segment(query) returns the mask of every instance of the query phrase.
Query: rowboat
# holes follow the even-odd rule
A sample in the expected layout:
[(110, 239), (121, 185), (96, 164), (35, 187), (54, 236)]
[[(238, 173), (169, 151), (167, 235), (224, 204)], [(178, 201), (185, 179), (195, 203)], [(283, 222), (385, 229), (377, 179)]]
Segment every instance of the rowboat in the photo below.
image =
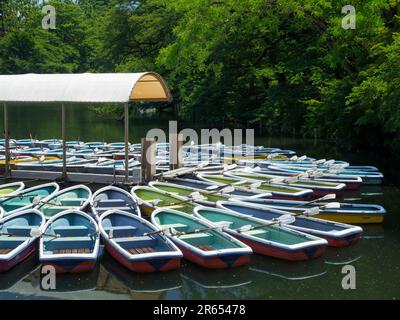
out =
[(144, 219), (138, 216), (124, 211), (116, 210), (112, 210), (101, 215), (99, 222), (100, 231), (105, 244), (105, 247), (108, 253), (124, 266), (132, 271), (139, 272), (145, 272), (168, 271), (176, 269), (180, 266), (180, 262), (183, 255), (176, 245), (163, 234), (154, 226)]
[[(333, 173), (340, 176), (344, 175), (347, 176), (354, 176), (362, 178), (363, 184), (367, 184), (372, 185), (381, 184), (384, 176), (381, 172), (369, 171), (354, 171), (343, 169), (339, 170), (317, 169), (323, 173)], [(306, 172), (309, 168), (300, 167), (292, 166), (283, 166), (271, 165), (267, 168), (274, 171), (280, 171), (294, 173)]]
[(141, 212), (145, 214), (146, 216), (150, 216), (155, 209), (160, 208), (171, 208), (187, 213), (192, 214), (195, 204), (193, 203), (193, 199), (177, 196), (164, 191), (158, 190), (154, 188), (142, 186), (137, 186), (132, 188), (131, 192), (134, 197), (137, 201), (140, 207)]
[(71, 273), (88, 271), (94, 269), (101, 254), (99, 230), (96, 221), (86, 213), (78, 210), (67, 210), (56, 214), (49, 219), (43, 228), (42, 234), (39, 245), (39, 259), (42, 264), (48, 265), (52, 265), (57, 273)]
[(197, 174), (196, 177), (201, 180), (208, 182), (213, 183), (219, 186), (239, 186), (248, 188), (253, 191), (264, 192), (268, 192), (272, 194), (272, 198), (285, 199), (301, 199), (310, 197), (314, 192), (310, 189), (305, 189), (286, 186), (278, 185), (273, 183), (265, 184), (260, 184), (254, 188), (253, 185), (257, 182), (253, 180), (248, 181), (244, 179), (235, 178), (218, 175), (211, 175)]
[(314, 207), (318, 207), (320, 213), (314, 217), (332, 221), (350, 224), (383, 223), (384, 218), (386, 211), (382, 206), (370, 204), (348, 203), (340, 203), (339, 208), (333, 208), (325, 207), (330, 203), (322, 202), (315, 202), (311, 204), (305, 201), (278, 200), (276, 199), (242, 199), (242, 201), (254, 203), (276, 209), (293, 212), (293, 213), (300, 214), (309, 209)]
[(57, 192), (50, 197), (45, 200), (40, 201), (40, 202), (35, 208), (43, 212), (47, 220), (48, 219), (63, 211), (75, 209), (76, 210), (83, 210), (86, 208), (90, 201), (92, 194), (91, 190), (87, 187), (83, 185), (77, 185), (62, 190)]
[(237, 178), (249, 181), (262, 181), (263, 183), (270, 184), (270, 183), (285, 186), (291, 186), (300, 188), (309, 189), (313, 190), (313, 197), (321, 197), (330, 194), (334, 193), (337, 195), (341, 194), (345, 187), (345, 184), (341, 183), (323, 182), (314, 181), (297, 177), (293, 178), (289, 178), (281, 177), (274, 175), (270, 175), (259, 173), (256, 174), (238, 171), (231, 172), (226, 172), (223, 174), (229, 177)]
[[(253, 252), (260, 254), (291, 261), (306, 260), (317, 257), (323, 254), (328, 243), (323, 239), (287, 228), (283, 225), (267, 225), (265, 221), (230, 211), (219, 209), (200, 207), (194, 209), (195, 215), (212, 223), (225, 225), (223, 230), (252, 248)], [(240, 231), (242, 227), (250, 230)]]
[(0, 185), (0, 199), (4, 198), (2, 197), (12, 196), (18, 193), (22, 190), (24, 189), (25, 185), (23, 182), (16, 182), (12, 183), (4, 184)]
[[(357, 176), (340, 175), (329, 173), (324, 173), (318, 176), (311, 174), (308, 175), (308, 179), (312, 181), (317, 181), (337, 183), (343, 183), (346, 185), (345, 190), (359, 190), (361, 186), (362, 182), (361, 178)], [(293, 177), (298, 176), (298, 173), (293, 172), (289, 172), (275, 171), (267, 169), (262, 169), (258, 167), (253, 169), (253, 173), (269, 174), (281, 177)]]
[(231, 236), (216, 229), (215, 225), (209, 223), (203, 220), (175, 210), (167, 209), (158, 209), (152, 213), (151, 220), (154, 225), (161, 229), (169, 229), (173, 232), (166, 232), (170, 238), (181, 250), (185, 259), (207, 268), (218, 269), (240, 266), (249, 263), (252, 252), (251, 248)]
[(197, 189), (178, 185), (174, 184), (154, 181), (148, 183), (151, 187), (176, 195), (184, 197), (193, 197), (194, 194), (198, 194), (200, 196), (196, 199), (195, 197), (194, 202), (199, 204), (207, 206), (215, 206), (216, 201), (223, 201), (229, 200), (229, 196), (223, 194), (217, 193), (210, 191), (205, 191), (201, 189)]
[(4, 197), (0, 202), (0, 206), (4, 209), (6, 215), (20, 211), (29, 209), (36, 205), (41, 201), (46, 201), (59, 190), (59, 186), (56, 182), (49, 183), (43, 184), (26, 189), (23, 190), (16, 194), (16, 195)]
[(117, 210), (126, 212), (141, 216), (140, 210), (138, 206), (135, 198), (128, 192), (120, 188), (112, 186), (106, 186), (96, 191), (91, 198), (90, 202), (91, 206), (91, 210), (93, 214), (97, 219), (108, 210)]
[(18, 139), (20, 140), (15, 140), (16, 145), (20, 146), (29, 147), (35, 147), (37, 142), (39, 142), (38, 140), (34, 139)]
[[(252, 191), (251, 189), (242, 187), (234, 186), (234, 190), (231, 192), (225, 192), (225, 188), (221, 188), (225, 185), (220, 184), (221, 187), (218, 194), (222, 195), (229, 194), (229, 196), (237, 198), (242, 197), (263, 197), (267, 198), (272, 196), (272, 194), (267, 192)], [(215, 183), (202, 181), (193, 179), (181, 178), (168, 178), (167, 181), (176, 185), (185, 186), (196, 189), (200, 189), (204, 191), (209, 191), (208, 188), (216, 185)]]
[(0, 221), (0, 272), (4, 272), (7, 271), (27, 258), (37, 250), (37, 242), (38, 236), (32, 234), (32, 230), (42, 228), (45, 222), (45, 219), (42, 213), (37, 210), (29, 209), (9, 215)]
[[(363, 230), (361, 227), (324, 220), (301, 215), (302, 216), (297, 216), (294, 222), (286, 225), (288, 228), (310, 234), (327, 240), (329, 246), (336, 247), (344, 247), (356, 243), (359, 239)], [(280, 216), (290, 214), (288, 211), (283, 211), (245, 202), (234, 201), (236, 202), (217, 202), (217, 206), (221, 208), (268, 221), (279, 218)]]

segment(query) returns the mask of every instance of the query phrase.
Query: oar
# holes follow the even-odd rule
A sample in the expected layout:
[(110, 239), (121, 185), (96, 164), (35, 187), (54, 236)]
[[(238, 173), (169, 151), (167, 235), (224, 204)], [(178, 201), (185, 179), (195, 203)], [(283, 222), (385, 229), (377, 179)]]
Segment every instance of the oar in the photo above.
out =
[(329, 203), (326, 205), (318, 207), (313, 207), (309, 209), (307, 209), (302, 213), (296, 214), (299, 215), (303, 215), (310, 216), (319, 214), (321, 209), (327, 209), (340, 208), (340, 203), (338, 202), (331, 202), (333, 203)]
[(296, 221), (295, 216), (296, 215), (286, 214), (275, 219), (271, 222), (255, 226), (250, 225), (246, 225), (236, 229), (233, 229), (234, 231), (243, 232), (257, 229), (265, 227), (270, 226), (277, 224), (291, 224)]
[(62, 235), (56, 234), (48, 234), (43, 232), (43, 234), (40, 229), (32, 229), (30, 233), (30, 236), (35, 238), (45, 236), (56, 238), (60, 238), (61, 236)]
[(200, 193), (196, 191), (196, 192), (191, 193), (187, 199), (181, 201), (168, 204), (166, 207), (170, 207), (185, 203), (192, 202), (198, 200), (204, 200), (205, 198)]
[(211, 185), (211, 186), (204, 188), (207, 190), (219, 190), (223, 189), (227, 187), (232, 187), (234, 188), (236, 186), (241, 186), (242, 184), (249, 183), (249, 181), (245, 180), (237, 180), (239, 181), (229, 184), (215, 185)]
[(313, 203), (321, 201), (324, 201), (336, 199), (336, 194), (328, 194), (322, 197), (311, 201), (305, 202), (294, 207), (300, 207)]

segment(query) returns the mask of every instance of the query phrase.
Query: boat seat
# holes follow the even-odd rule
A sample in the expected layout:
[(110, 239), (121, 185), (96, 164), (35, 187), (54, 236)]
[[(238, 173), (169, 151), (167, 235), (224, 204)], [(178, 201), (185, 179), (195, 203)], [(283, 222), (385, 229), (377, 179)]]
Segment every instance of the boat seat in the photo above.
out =
[(21, 244), (29, 238), (27, 237), (19, 237), (15, 236), (11, 237), (5, 236), (7, 237), (0, 237), (0, 248), (3, 249), (14, 248)]
[(40, 209), (45, 215), (49, 215), (51, 216), (56, 214), (62, 211), (67, 210), (73, 209), (77, 207), (74, 206), (51, 206), (47, 207), (41, 208)]
[(195, 246), (206, 245), (211, 245), (209, 244), (213, 243), (213, 235), (212, 235), (208, 233), (202, 233), (198, 232), (200, 233), (194, 233), (178, 236), (179, 238), (180, 239), (186, 242), (191, 245)]
[(53, 250), (53, 254), (87, 254), (91, 253), (91, 250), (88, 248), (79, 248), (75, 249), (57, 249)]
[(268, 233), (268, 231), (261, 229), (256, 229), (252, 230), (244, 231), (241, 233), (248, 235), (259, 235)]
[(143, 248), (133, 248), (127, 249), (128, 252), (134, 255), (136, 254), (151, 253), (156, 251), (153, 248), (149, 247), (145, 247)]
[(108, 208), (121, 207), (125, 206), (126, 202), (122, 199), (102, 199), (98, 201), (97, 202), (97, 206), (101, 208)]
[(176, 223), (172, 224), (165, 224), (161, 227), (164, 229), (165, 228), (172, 228), (179, 231), (183, 231), (183, 232), (187, 230), (188, 226), (180, 223)]
[(64, 199), (60, 199), (59, 201), (61, 205), (70, 206), (80, 206), (88, 199), (84, 198), (62, 198)]
[(84, 236), (86, 237), (69, 237), (53, 238), (47, 241), (45, 241), (46, 249), (52, 251), (58, 249), (75, 249), (90, 248), (92, 247), (94, 242), (89, 236)]
[(199, 248), (200, 250), (207, 251), (211, 251), (215, 249), (211, 246), (207, 245), (199, 245), (195, 247)]
[(136, 211), (135, 208), (132, 208), (127, 206), (123, 206), (121, 207), (100, 207), (102, 208), (97, 207), (96, 210), (99, 213), (103, 213), (109, 210), (116, 210), (132, 212), (130, 211)]
[(189, 239), (204, 238), (208, 238), (212, 236), (208, 233), (203, 233), (199, 232), (197, 233), (193, 233), (181, 235), (178, 237), (181, 239)]
[(137, 229), (136, 227), (130, 226), (114, 226), (105, 228), (104, 229), (107, 234), (110, 234), (111, 229), (113, 232), (113, 238), (126, 238), (133, 237), (134, 234)]
[(118, 238), (114, 240), (120, 245), (125, 248), (135, 248), (152, 247), (156, 245), (157, 241), (156, 239), (150, 236), (138, 236), (138, 237)]
[(7, 231), (12, 234), (16, 236), (23, 236), (30, 237), (30, 234), (33, 227), (31, 226), (11, 226), (7, 228)]
[(57, 226), (59, 227), (54, 227), (53, 230), (55, 234), (58, 234), (63, 237), (85, 236), (89, 234), (89, 228), (85, 226)]
[(0, 249), (0, 255), (5, 255), (12, 251), (14, 248), (4, 248)]

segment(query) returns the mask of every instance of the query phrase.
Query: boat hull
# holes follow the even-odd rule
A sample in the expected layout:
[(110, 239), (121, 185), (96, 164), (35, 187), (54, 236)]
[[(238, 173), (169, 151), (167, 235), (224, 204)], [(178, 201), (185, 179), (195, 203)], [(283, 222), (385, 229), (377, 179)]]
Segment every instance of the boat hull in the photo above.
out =
[(4, 261), (0, 260), (0, 272), (5, 272), (9, 270), (17, 265), (22, 262), (30, 256), (38, 251), (38, 240), (34, 241), (28, 246), (18, 254), (11, 259), (10, 260)]
[(62, 260), (40, 260), (43, 266), (44, 265), (49, 265), (53, 266), (56, 272), (56, 273), (60, 274), (67, 273), (77, 273), (88, 272), (95, 269), (97, 262), (97, 260), (69, 260), (66, 259)]
[(105, 247), (108, 253), (115, 259), (124, 266), (130, 270), (134, 272), (146, 273), (170, 271), (179, 268), (181, 263), (181, 258), (158, 258), (146, 260), (138, 261), (131, 261), (127, 259), (112, 246), (106, 242)]
[(321, 213), (317, 215), (314, 217), (321, 219), (344, 223), (347, 224), (379, 224), (383, 223), (384, 219), (384, 215), (382, 214), (353, 214), (337, 213), (335, 214)]
[(254, 253), (265, 255), (280, 259), (291, 261), (299, 261), (308, 260), (316, 258), (320, 256), (325, 252), (326, 246), (319, 245), (317, 246), (312, 246), (305, 248), (297, 250), (286, 250), (271, 246), (255, 241), (251, 240), (248, 238), (235, 235), (236, 238), (251, 247)]
[(183, 254), (184, 258), (191, 262), (199, 265), (206, 268), (211, 269), (225, 269), (229, 268), (238, 267), (250, 263), (250, 254), (237, 254), (219, 255), (208, 257), (199, 255), (183, 246), (181, 246), (176, 243)]

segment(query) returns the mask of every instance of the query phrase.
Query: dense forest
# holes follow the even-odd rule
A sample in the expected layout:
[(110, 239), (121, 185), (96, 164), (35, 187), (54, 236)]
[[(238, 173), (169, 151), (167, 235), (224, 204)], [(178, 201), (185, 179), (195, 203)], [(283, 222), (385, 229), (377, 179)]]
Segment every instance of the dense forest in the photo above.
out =
[[(320, 137), (326, 137), (345, 145), (386, 147), (400, 154), (400, 0), (352, 0), (351, 4), (356, 10), (355, 29), (343, 28), (342, 23), (346, 16), (341, 10), (350, 1), (334, 0), (114, 0), (56, 0), (48, 1), (30, 0), (0, 0), (1, 13), (0, 30), (0, 74), (71, 72), (135, 72), (149, 70), (158, 72), (166, 78), (173, 92), (174, 103), (178, 108), (180, 117), (214, 125), (251, 126), (277, 132), (310, 136), (317, 132)], [(56, 29), (42, 29), (43, 4), (50, 4), (56, 8)]]

